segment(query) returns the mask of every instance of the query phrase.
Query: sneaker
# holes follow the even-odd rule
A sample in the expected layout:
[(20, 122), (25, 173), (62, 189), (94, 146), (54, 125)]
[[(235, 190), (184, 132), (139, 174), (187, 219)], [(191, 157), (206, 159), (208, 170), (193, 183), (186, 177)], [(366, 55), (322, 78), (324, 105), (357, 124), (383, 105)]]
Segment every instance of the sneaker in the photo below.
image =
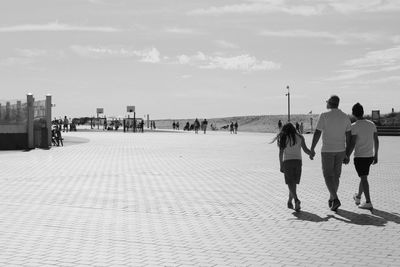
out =
[(340, 203), (339, 199), (334, 199), (332, 204), (331, 209), (332, 211), (336, 211), (341, 205), (341, 201)]
[(294, 207), (292, 203), (292, 201), (288, 201), (287, 203), (287, 207), (290, 209), (294, 209)]
[(298, 201), (295, 201), (295, 211), (298, 212), (301, 210), (300, 202), (301, 204), (300, 200), (296, 200)]
[(354, 200), (356, 205), (359, 205), (360, 203), (361, 198), (357, 196), (359, 195), (356, 193), (353, 195), (353, 200)]
[(359, 205), (358, 207), (361, 209), (365, 209), (372, 210), (373, 208), (373, 207), (372, 203), (368, 202), (370, 203), (365, 202), (365, 203)]

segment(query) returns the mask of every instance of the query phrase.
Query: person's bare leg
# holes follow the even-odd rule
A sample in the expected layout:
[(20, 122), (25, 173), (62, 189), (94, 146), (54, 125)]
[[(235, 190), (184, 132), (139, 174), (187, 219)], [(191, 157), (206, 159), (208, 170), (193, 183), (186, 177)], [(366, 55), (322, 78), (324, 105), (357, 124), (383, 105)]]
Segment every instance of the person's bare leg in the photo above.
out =
[(366, 199), (366, 202), (369, 203), (371, 202), (369, 189), (369, 185), (366, 174), (365, 176), (360, 176), (361, 180), (360, 184), (362, 185), (363, 192)]
[[(357, 198), (359, 198), (360, 199), (363, 193), (363, 189), (362, 180), (361, 181), (360, 179), (358, 194), (357, 193)], [(359, 178), (361, 179), (361, 177)]]

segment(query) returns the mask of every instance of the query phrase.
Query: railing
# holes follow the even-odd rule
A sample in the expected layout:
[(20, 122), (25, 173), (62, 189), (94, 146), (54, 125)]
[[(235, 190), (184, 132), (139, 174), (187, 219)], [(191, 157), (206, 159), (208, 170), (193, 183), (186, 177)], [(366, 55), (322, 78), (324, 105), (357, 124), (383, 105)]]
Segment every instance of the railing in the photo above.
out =
[[(51, 95), (46, 96), (46, 100), (35, 101), (32, 94), (28, 94), (25, 103), (19, 100), (11, 101), (0, 101), (0, 149), (19, 149), (24, 148), (31, 149), (37, 147), (47, 147), (51, 145)], [(35, 120), (41, 122), (40, 127), (40, 132), (35, 125)]]
[(377, 131), (379, 136), (400, 136), (400, 126), (377, 126)]

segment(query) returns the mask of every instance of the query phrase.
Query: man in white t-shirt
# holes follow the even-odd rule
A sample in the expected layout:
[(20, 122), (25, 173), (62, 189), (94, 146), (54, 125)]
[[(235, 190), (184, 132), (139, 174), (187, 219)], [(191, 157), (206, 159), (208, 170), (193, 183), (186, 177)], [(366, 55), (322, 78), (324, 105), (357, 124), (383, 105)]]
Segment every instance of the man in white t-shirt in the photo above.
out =
[(343, 161), (348, 162), (348, 158), (346, 158), (346, 147), (350, 144), (351, 134), (351, 123), (348, 116), (338, 108), (340, 100), (338, 96), (333, 95), (326, 101), (329, 111), (321, 114), (319, 118), (313, 138), (311, 149), (312, 155), (312, 159), (315, 155), (315, 148), (322, 134), (322, 147), (321, 152), (322, 168), (325, 181), (328, 190), (330, 194), (330, 197), (328, 201), (328, 205), (332, 211), (336, 211), (341, 204), (338, 198), (337, 194)]
[[(378, 157), (379, 143), (376, 126), (372, 121), (363, 118), (364, 112), (362, 105), (356, 102), (352, 109), (352, 114), (358, 120), (352, 124), (351, 129), (352, 138), (351, 139), (351, 143), (346, 152), (347, 157), (349, 158), (354, 148), (355, 149), (354, 156), (354, 164), (357, 172), (361, 180), (360, 181), (358, 193), (355, 193), (353, 197), (355, 203), (359, 208), (372, 210), (373, 208), (370, 197), (369, 186), (367, 178), (369, 174), (370, 165), (378, 163)], [(360, 203), (362, 193), (364, 193), (366, 201), (365, 203), (361, 204)]]

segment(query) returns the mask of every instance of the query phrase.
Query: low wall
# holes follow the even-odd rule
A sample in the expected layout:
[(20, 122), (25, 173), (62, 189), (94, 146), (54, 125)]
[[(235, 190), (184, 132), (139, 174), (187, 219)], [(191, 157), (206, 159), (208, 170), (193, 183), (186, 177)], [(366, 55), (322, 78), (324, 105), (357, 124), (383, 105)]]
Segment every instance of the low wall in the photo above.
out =
[(27, 149), (28, 147), (28, 138), (27, 133), (0, 133), (0, 150), (18, 150)]

